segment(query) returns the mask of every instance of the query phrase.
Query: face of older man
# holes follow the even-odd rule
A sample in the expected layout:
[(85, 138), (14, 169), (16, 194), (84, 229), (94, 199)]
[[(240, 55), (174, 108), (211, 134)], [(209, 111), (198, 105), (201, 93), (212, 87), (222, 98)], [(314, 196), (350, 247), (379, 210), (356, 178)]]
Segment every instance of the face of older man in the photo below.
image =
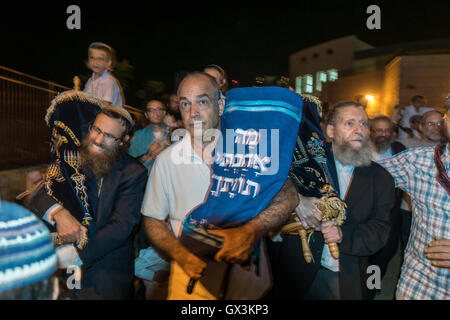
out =
[(425, 118), (422, 118), (422, 120), (420, 124), (420, 129), (424, 138), (425, 139), (434, 142), (439, 142), (441, 141), (443, 137), (442, 133), (443, 124), (442, 117), (439, 113), (435, 112), (433, 112)]
[(372, 149), (368, 135), (368, 118), (364, 108), (350, 106), (341, 108), (338, 112), (338, 117), (335, 124), (329, 124), (327, 127), (327, 134), (332, 140), (334, 153), (337, 159), (344, 165), (363, 166), (369, 165), (371, 161)]
[(368, 118), (363, 108), (359, 107), (344, 107), (338, 111), (338, 118), (335, 124), (327, 126), (327, 134), (332, 139), (334, 144), (341, 145), (346, 144), (354, 150), (358, 150), (361, 148), (363, 141), (367, 138), (368, 128)]
[(392, 124), (385, 120), (375, 120), (372, 125), (370, 133), (371, 138), (378, 152), (381, 153), (387, 150), (391, 145), (393, 139), (393, 135)]
[[(217, 129), (219, 126), (219, 122), (220, 116), (219, 114), (220, 104), (224, 104), (222, 100), (218, 101), (216, 96), (217, 92), (216, 88), (211, 81), (207, 76), (199, 74), (192, 75), (182, 81), (178, 93), (180, 101), (180, 110), (184, 126), (189, 132), (194, 139), (201, 140), (206, 130), (211, 129)], [(202, 136), (197, 136), (199, 132)], [(194, 127), (196, 131), (194, 134)]]

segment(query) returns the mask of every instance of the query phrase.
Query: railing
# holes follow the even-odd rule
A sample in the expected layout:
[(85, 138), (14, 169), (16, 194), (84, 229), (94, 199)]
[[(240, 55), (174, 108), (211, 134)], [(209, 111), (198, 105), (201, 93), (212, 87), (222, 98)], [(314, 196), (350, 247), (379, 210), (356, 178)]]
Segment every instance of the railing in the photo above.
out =
[[(44, 118), (46, 111), (54, 97), (59, 93), (63, 91), (70, 90), (71, 88), (63, 86), (4, 67), (0, 65), (0, 170), (10, 169), (47, 163), (49, 159), (48, 129), (45, 123)], [(135, 117), (140, 123), (144, 122), (143, 111), (129, 106), (125, 106)]]

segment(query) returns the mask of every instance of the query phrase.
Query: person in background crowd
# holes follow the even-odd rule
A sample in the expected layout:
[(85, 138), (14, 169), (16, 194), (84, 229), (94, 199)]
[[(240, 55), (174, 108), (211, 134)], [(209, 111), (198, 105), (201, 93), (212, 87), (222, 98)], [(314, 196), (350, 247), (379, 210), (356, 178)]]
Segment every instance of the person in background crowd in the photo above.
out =
[(407, 148), (411, 148), (429, 146), (434, 146), (441, 142), (445, 140), (442, 129), (443, 121), (442, 122), (443, 117), (441, 113), (435, 110), (432, 110), (425, 113), (421, 116), (416, 115), (411, 118), (413, 121), (415, 117), (419, 117), (418, 131), (420, 134), (420, 138), (412, 137), (414, 138), (399, 139), (400, 142), (404, 144)]
[(163, 122), (166, 114), (166, 107), (160, 100), (152, 100), (147, 103), (145, 115), (149, 122), (148, 126), (140, 130), (136, 131), (130, 143), (128, 153), (142, 162), (145, 167), (150, 170), (153, 163), (158, 154), (167, 147), (170, 143), (168, 134), (169, 130), (168, 126)]
[(403, 116), (404, 111), (406, 106), (403, 106), (399, 104), (396, 104), (394, 107), (394, 111), (392, 119), (393, 122), (398, 125), (399, 122)]
[(114, 49), (105, 43), (95, 42), (88, 47), (88, 66), (91, 71), (92, 69), (92, 75), (85, 85), (84, 91), (93, 95), (102, 101), (103, 106), (114, 106), (123, 107), (125, 104), (124, 94), (119, 82), (111, 73), (116, 63)]
[(411, 148), (423, 146), (422, 136), (421, 135), (419, 127), (422, 116), (417, 114), (413, 115), (410, 119), (410, 128), (403, 128), (403, 130), (407, 135), (402, 138), (397, 138), (397, 142), (398, 141), (403, 144), (406, 148)]
[(204, 68), (204, 72), (210, 75), (215, 78), (219, 86), (219, 88), (222, 94), (225, 95), (228, 90), (229, 85), (227, 75), (225, 71), (219, 66), (215, 64), (210, 64), (212, 65), (209, 65)]
[(178, 97), (176, 93), (172, 93), (171, 95), (170, 93), (167, 109), (167, 113), (164, 119), (164, 123), (172, 130), (183, 127), (183, 125), (179, 108), (179, 101)]
[(400, 277), (397, 287), (396, 297), (400, 300), (450, 300), (450, 225), (449, 221), (450, 203), (450, 109), (448, 107), (443, 126), (446, 142), (433, 147), (425, 147), (410, 149), (391, 158), (385, 159), (378, 162), (393, 176), (396, 186), (409, 194), (412, 200), (412, 224), (410, 237), (406, 249)]
[(420, 121), (419, 128), (424, 146), (434, 146), (444, 141), (445, 139), (443, 132), (443, 115), (439, 112), (435, 110), (427, 112), (423, 114)]
[[(426, 107), (424, 106), (425, 102), (425, 101), (424, 97), (420, 95), (416, 95), (411, 98), (411, 105), (404, 108), (403, 115), (399, 121), (398, 124), (401, 128), (411, 128), (410, 125), (410, 118), (415, 115), (417, 114), (422, 116), (425, 112), (433, 110), (432, 108)], [(405, 130), (400, 130), (399, 135), (399, 139), (403, 139), (407, 137), (409, 135), (403, 131)]]

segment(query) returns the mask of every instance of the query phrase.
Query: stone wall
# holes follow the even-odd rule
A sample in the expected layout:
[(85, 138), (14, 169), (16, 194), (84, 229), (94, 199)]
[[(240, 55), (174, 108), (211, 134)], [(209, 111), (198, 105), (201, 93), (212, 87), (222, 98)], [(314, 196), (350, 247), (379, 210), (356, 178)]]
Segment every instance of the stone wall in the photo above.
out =
[(36, 170), (44, 174), (48, 165), (39, 165), (41, 166), (36, 166), (16, 169), (12, 170), (0, 171), (0, 199), (13, 202), (18, 195), (32, 186), (31, 181), (27, 181), (27, 177), (28, 173)]

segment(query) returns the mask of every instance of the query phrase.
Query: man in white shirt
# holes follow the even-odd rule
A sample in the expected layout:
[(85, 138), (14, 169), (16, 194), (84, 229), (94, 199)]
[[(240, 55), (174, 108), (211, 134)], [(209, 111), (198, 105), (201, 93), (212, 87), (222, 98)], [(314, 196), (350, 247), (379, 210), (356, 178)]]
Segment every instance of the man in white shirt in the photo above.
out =
[[(434, 109), (427, 107), (424, 106), (424, 97), (420, 95), (416, 95), (411, 98), (411, 105), (406, 107), (403, 112), (403, 115), (400, 121), (399, 125), (402, 127), (411, 128), (410, 125), (410, 118), (415, 115), (417, 114), (422, 116), (425, 112), (433, 110)], [(400, 129), (399, 133), (399, 137), (400, 139), (407, 138), (407, 133)]]
[[(149, 178), (142, 208), (143, 221), (151, 244), (171, 258), (172, 262), (169, 283), (169, 299), (216, 299), (221, 286), (227, 263), (233, 263), (228, 289), (236, 294), (231, 295), (232, 299), (248, 298), (256, 300), (258, 293), (247, 290), (255, 283), (247, 283), (245, 279), (248, 273), (238, 265), (246, 262), (252, 253), (256, 242), (267, 233), (285, 223), (298, 202), (295, 188), (289, 180), (273, 200), (271, 205), (241, 227), (219, 230), (224, 239), (223, 247), (215, 256), (216, 261), (207, 263), (192, 253), (178, 241), (181, 231), (182, 221), (189, 212), (204, 201), (210, 184), (211, 174), (212, 152), (216, 142), (206, 138), (202, 135), (210, 129), (218, 129), (220, 125), (220, 115), (223, 111), (225, 101), (221, 97), (217, 82), (208, 74), (196, 72), (185, 77), (179, 86), (180, 109), (186, 133), (182, 140), (163, 151), (156, 159)], [(201, 279), (194, 287), (192, 294), (188, 294), (186, 289), (190, 279)], [(268, 273), (267, 266), (262, 265), (260, 273)], [(171, 231), (165, 222), (168, 217)]]

